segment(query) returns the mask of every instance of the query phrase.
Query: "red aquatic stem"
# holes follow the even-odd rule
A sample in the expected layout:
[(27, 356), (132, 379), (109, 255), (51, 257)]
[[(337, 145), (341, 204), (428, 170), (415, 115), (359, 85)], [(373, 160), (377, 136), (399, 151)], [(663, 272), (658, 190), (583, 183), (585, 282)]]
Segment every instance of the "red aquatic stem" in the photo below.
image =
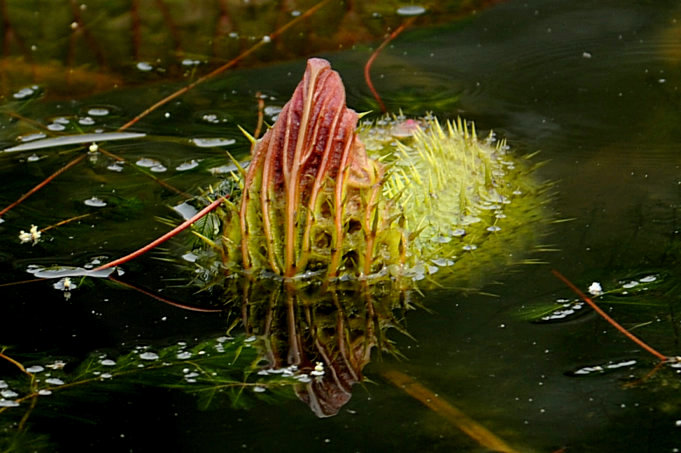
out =
[(14, 202), (6, 207), (0, 211), (0, 218), (6, 213), (22, 202), (36, 192), (41, 189), (59, 175), (77, 164), (85, 158), (87, 154), (82, 154), (71, 161), (58, 170), (26, 193)]
[(210, 309), (190, 306), (178, 303), (162, 297), (155, 294), (151, 292), (128, 283), (124, 282), (113, 277), (109, 275), (108, 279), (127, 288), (132, 289), (145, 295), (162, 302), (172, 306), (186, 310), (207, 313), (219, 313), (223, 311), (219, 309)]
[(647, 351), (661, 360), (664, 361), (668, 360), (668, 357), (662, 354), (642, 341), (618, 323), (608, 315), (583, 292), (557, 270), (552, 270), (552, 272), (556, 277), (562, 281), (585, 302), (590, 306), (602, 317), (610, 324), (635, 343)]
[(93, 272), (99, 271), (120, 265), (133, 259), (145, 253), (173, 237), (200, 219), (213, 210), (229, 196), (225, 195), (214, 201), (198, 213), (175, 228), (167, 233), (141, 248), (123, 257), (110, 262), (96, 268)]
[(383, 49), (404, 30), (413, 23), (416, 17), (411, 17), (406, 20), (387, 37), (371, 55), (364, 66), (364, 73), (365, 81), (374, 97), (377, 101), (382, 112), (385, 113), (387, 110), (380, 96), (374, 86), (371, 80), (370, 70), (373, 63)]
[(214, 77), (231, 68), (237, 64), (242, 60), (273, 40), (277, 38), (287, 30), (297, 23), (305, 19), (313, 14), (331, 0), (322, 0), (299, 16), (293, 19), (282, 26), (269, 35), (269, 39), (265, 39), (261, 40), (238, 55), (228, 62), (173, 93), (157, 102), (139, 114), (134, 118), (119, 128), (119, 132), (127, 129), (149, 114), (176, 98), (184, 94), (194, 88), (198, 85)]

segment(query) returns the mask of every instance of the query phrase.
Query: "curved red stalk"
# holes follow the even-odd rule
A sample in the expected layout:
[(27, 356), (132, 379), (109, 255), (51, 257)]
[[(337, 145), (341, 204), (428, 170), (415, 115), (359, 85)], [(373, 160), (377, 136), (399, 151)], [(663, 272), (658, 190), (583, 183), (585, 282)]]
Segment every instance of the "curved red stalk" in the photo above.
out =
[(659, 352), (645, 343), (627, 330), (608, 315), (585, 294), (557, 270), (552, 270), (553, 274), (562, 281), (580, 297), (585, 302), (589, 305), (602, 317), (610, 324), (639, 346), (658, 358), (662, 361), (668, 360), (668, 357)]
[(172, 230), (143, 247), (123, 257), (100, 266), (94, 269), (93, 272), (99, 271), (120, 265), (133, 259), (143, 254), (152, 249), (176, 235), (200, 219), (213, 210), (229, 196), (226, 195), (219, 198), (213, 202), (191, 218), (182, 223)]
[(0, 217), (19, 204), (36, 192), (41, 189), (55, 178), (65, 171), (74, 166), (84, 159), (87, 154), (82, 154), (68, 163), (37, 185), (14, 202), (0, 211)]
[(162, 297), (158, 295), (143, 289), (122, 281), (110, 276), (108, 279), (127, 288), (132, 289), (152, 298), (172, 306), (186, 310), (191, 311), (207, 313), (219, 313), (223, 311), (219, 309), (210, 309), (206, 308), (194, 307), (178, 303)]
[(407, 19), (387, 37), (371, 55), (367, 61), (364, 68), (364, 73), (365, 81), (374, 97), (378, 103), (382, 113), (385, 113), (387, 110), (380, 96), (372, 83), (370, 73), (370, 69), (374, 61), (382, 50), (405, 29), (415, 21), (416, 16)]

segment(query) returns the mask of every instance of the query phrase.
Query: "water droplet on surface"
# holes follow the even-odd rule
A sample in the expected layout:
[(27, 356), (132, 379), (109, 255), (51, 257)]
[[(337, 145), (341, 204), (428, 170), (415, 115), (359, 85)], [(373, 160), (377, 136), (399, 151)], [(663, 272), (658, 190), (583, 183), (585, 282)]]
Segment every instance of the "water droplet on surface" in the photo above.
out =
[(47, 124), (47, 129), (51, 131), (56, 131), (56, 132), (65, 130), (65, 126), (62, 124), (56, 123), (52, 123), (48, 125)]
[(110, 114), (110, 110), (108, 108), (100, 107), (95, 107), (91, 108), (87, 111), (88, 115), (95, 116), (106, 116)]
[(404, 6), (397, 9), (397, 14), (401, 16), (414, 16), (423, 14), (427, 11), (424, 7), (417, 5), (407, 5), (409, 6)]
[(29, 134), (18, 137), (18, 140), (22, 142), (27, 142), (42, 139), (47, 137), (46, 134), (42, 133), (31, 133), (33, 134)]
[(167, 168), (161, 164), (160, 164), (150, 167), (149, 168), (151, 172), (160, 173), (167, 171)]
[(177, 172), (178, 171), (187, 171), (196, 168), (199, 164), (196, 160), (192, 160), (188, 162), (185, 162), (176, 167)]
[(159, 359), (159, 355), (153, 352), (145, 352), (141, 354), (140, 355), (139, 357), (144, 360), (155, 360)]
[(136, 66), (138, 70), (145, 72), (151, 71), (153, 68), (153, 66), (147, 62), (138, 62)]
[(194, 138), (190, 140), (195, 146), (204, 148), (211, 147), (228, 146), (233, 144), (237, 141), (233, 139), (219, 138)]
[(108, 206), (107, 205), (107, 203), (99, 198), (95, 196), (91, 197), (91, 198), (84, 200), (84, 204), (91, 207), (98, 207), (96, 208)]
[(153, 159), (147, 158), (140, 158), (136, 163), (137, 166), (149, 168), (157, 165), (161, 165), (162, 164), (158, 161)]

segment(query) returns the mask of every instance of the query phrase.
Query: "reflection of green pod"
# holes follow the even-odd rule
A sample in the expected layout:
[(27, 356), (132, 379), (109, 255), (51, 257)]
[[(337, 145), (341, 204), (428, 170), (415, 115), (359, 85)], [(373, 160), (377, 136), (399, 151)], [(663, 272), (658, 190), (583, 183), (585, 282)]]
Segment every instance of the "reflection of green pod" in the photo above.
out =
[(528, 168), (508, 154), (505, 142), (497, 142), (492, 135), (484, 140), (478, 139), (474, 126), (459, 120), (442, 124), (432, 117), (415, 120), (401, 117), (385, 117), (373, 123), (362, 124), (357, 133), (358, 115), (345, 106), (345, 92), (340, 78), (323, 59), (310, 59), (303, 79), (273, 126), (254, 146), (248, 169), (237, 176), (239, 189), (234, 191), (232, 200), (218, 213), (222, 234), (212, 238), (228, 274), (246, 272), (251, 275), (273, 274), (289, 278), (307, 278), (320, 281), (367, 279), (371, 281), (404, 276), (419, 280), (444, 268), (459, 269), (470, 266), (453, 264), (470, 261), (506, 263), (513, 253), (531, 247), (532, 230), (528, 225), (542, 217), (539, 191), (528, 176)]

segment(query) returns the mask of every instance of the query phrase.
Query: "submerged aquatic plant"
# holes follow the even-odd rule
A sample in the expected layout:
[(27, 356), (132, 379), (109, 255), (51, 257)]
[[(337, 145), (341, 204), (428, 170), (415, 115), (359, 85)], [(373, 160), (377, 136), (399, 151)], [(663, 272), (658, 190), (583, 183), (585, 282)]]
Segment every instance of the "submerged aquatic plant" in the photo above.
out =
[(497, 142), (492, 134), (485, 140), (478, 139), (475, 127), (459, 119), (442, 124), (435, 118), (407, 119), (403, 117), (386, 117), (357, 126), (360, 115), (346, 107), (344, 88), (340, 77), (324, 59), (309, 59), (303, 78), (272, 128), (259, 141), (253, 140), (252, 157), (247, 169), (235, 174), (224, 189), (231, 197), (216, 214), (221, 224), (219, 234), (204, 238), (216, 250), (227, 274), (246, 272), (251, 275), (276, 275), (287, 278), (310, 277), (326, 280), (407, 276), (418, 280), (447, 266), (486, 243), (495, 243), (512, 250), (518, 242), (519, 229), (544, 218), (539, 201), (541, 190), (528, 176), (529, 169), (512, 158), (504, 141)]

